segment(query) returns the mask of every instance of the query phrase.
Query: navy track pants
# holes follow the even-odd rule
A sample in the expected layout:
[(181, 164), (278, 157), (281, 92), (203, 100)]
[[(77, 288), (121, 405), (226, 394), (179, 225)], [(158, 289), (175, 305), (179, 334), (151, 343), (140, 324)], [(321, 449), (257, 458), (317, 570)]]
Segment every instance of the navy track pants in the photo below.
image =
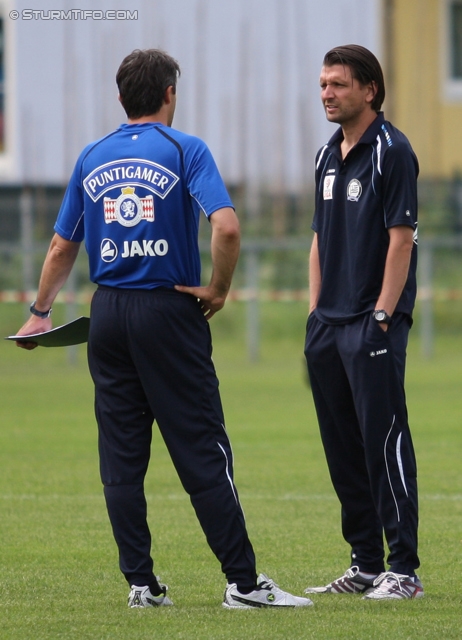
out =
[(412, 576), (419, 563), (417, 551), (418, 504), (415, 455), (408, 423), (404, 383), (406, 349), (410, 322), (405, 314), (395, 314), (394, 320), (386, 333), (368, 313), (348, 325), (328, 325), (323, 323), (312, 313), (308, 319), (305, 349), (312, 391), (331, 479), (341, 504), (342, 531), (345, 539), (351, 546), (351, 563), (366, 572), (377, 573), (384, 571), (384, 532), (389, 549), (388, 562), (392, 571)]
[(99, 287), (92, 300), (88, 353), (90, 370), (95, 386), (95, 409), (99, 432), (100, 469), (110, 521), (119, 550), (120, 568), (130, 584), (144, 585), (153, 582), (153, 561), (151, 557), (151, 536), (147, 521), (147, 507), (144, 490), (144, 480), (149, 462), (153, 420), (157, 423), (182, 484), (190, 498), (209, 545), (217, 557), (228, 580), (249, 588), (256, 583), (255, 556), (247, 534), (244, 517), (233, 480), (233, 455), (225, 427), (217, 379), (211, 356), (210, 329), (194, 297), (171, 290), (136, 291)]

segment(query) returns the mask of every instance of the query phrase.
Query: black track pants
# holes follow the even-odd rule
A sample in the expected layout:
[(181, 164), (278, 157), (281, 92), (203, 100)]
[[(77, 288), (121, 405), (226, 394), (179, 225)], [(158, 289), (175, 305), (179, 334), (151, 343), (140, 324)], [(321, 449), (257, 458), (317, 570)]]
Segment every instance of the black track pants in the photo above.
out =
[(388, 562), (392, 571), (412, 575), (419, 564), (417, 549), (418, 506), (415, 456), (408, 421), (404, 385), (405, 358), (409, 324), (406, 316), (398, 314), (386, 333), (368, 313), (348, 325), (328, 325), (319, 321), (313, 313), (308, 320), (305, 350), (312, 389), (323, 443), (332, 481), (342, 506), (342, 532), (352, 551), (352, 563), (364, 571), (379, 573), (384, 570), (383, 531), (389, 548)]
[(225, 427), (216, 374), (211, 358), (211, 343), (209, 327), (194, 297), (171, 290), (131, 291), (100, 287), (93, 297), (88, 351), (90, 371), (95, 384), (95, 408), (99, 431), (100, 466), (109, 516), (119, 551), (121, 570), (130, 584), (147, 585), (153, 580), (153, 562), (150, 554), (151, 542), (143, 484), (149, 461), (153, 420), (157, 422), (181, 481), (190, 498), (211, 549), (216, 555), (229, 582), (251, 587), (256, 582), (255, 557), (247, 533), (243, 514), (233, 480), (233, 456)]

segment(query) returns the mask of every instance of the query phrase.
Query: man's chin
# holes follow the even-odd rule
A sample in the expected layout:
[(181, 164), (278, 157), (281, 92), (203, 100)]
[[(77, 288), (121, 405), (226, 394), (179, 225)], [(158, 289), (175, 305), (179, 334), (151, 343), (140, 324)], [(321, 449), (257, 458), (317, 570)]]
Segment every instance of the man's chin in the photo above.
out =
[(331, 114), (326, 112), (326, 117), (329, 122), (340, 124), (342, 120), (340, 115), (338, 114)]

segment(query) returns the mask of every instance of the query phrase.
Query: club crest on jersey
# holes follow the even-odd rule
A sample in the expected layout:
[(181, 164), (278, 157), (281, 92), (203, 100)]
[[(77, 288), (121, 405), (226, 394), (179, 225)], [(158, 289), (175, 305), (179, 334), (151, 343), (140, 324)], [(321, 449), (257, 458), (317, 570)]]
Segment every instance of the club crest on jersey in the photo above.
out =
[(335, 176), (331, 175), (327, 175), (329, 176), (325, 176), (324, 180), (323, 189), (323, 196), (324, 200), (332, 200), (333, 198), (333, 187), (335, 179)]
[(362, 192), (362, 186), (359, 180), (353, 178), (349, 183), (347, 189), (347, 200), (357, 202), (361, 196)]
[(134, 187), (126, 187), (121, 189), (121, 195), (116, 199), (104, 197), (104, 216), (106, 224), (116, 221), (126, 227), (131, 227), (137, 225), (142, 219), (150, 222), (154, 222), (154, 207), (153, 196), (148, 196), (140, 199), (135, 193)]

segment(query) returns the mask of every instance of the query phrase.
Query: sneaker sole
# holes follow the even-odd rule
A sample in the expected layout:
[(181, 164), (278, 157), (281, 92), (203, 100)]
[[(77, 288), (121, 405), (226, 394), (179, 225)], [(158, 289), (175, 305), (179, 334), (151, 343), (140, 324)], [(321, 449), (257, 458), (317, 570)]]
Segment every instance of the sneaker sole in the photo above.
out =
[(364, 589), (360, 590), (359, 589), (355, 591), (346, 589), (344, 590), (336, 589), (325, 587), (310, 587), (304, 590), (304, 593), (308, 594), (311, 593), (323, 593), (339, 595), (359, 595), (364, 594), (374, 589), (372, 586), (368, 586)]
[(416, 594), (408, 597), (409, 596), (393, 596), (393, 595), (381, 597), (369, 597), (363, 596), (363, 598), (362, 599), (370, 601), (393, 600), (393, 601), (408, 600), (416, 599), (424, 597), (424, 592), (417, 592)]

